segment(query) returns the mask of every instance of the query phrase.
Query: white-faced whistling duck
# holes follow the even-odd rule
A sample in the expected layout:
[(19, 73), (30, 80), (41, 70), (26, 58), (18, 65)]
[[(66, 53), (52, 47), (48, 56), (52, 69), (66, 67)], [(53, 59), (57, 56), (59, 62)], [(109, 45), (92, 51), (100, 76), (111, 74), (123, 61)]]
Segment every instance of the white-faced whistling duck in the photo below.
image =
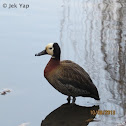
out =
[(35, 56), (39, 56), (47, 54), (52, 56), (50, 60), (46, 66), (45, 70), (44, 71), (44, 76), (53, 87), (63, 94), (68, 96), (67, 101), (68, 99), (68, 103), (70, 103), (71, 97), (72, 96), (73, 98), (72, 103), (75, 103), (76, 97), (79, 96), (85, 97), (89, 97), (93, 98), (97, 100), (100, 100), (98, 92), (96, 87), (93, 83), (89, 75), (88, 74), (82, 67), (75, 63), (69, 60), (60, 61), (60, 57), (61, 51), (59, 46), (58, 43), (51, 43), (46, 46), (47, 47), (43, 51), (37, 54), (35, 54)]

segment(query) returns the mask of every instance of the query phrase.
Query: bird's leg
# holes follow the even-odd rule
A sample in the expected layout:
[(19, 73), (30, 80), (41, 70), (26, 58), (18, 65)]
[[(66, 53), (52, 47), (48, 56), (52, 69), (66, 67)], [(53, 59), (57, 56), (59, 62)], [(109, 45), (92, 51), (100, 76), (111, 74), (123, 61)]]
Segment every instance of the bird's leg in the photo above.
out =
[(71, 97), (69, 95), (67, 99), (67, 100), (70, 105), (70, 103)]
[(73, 97), (72, 102), (72, 104), (75, 104), (76, 99), (77, 98)]

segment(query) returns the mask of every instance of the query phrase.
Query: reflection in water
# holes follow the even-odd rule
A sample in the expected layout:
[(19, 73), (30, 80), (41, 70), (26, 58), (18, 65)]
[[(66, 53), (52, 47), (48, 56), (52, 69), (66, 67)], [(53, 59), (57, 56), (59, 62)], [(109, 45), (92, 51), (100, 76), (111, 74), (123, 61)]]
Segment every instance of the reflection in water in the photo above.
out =
[(109, 77), (109, 83), (107, 86), (108, 90), (111, 92), (112, 96), (112, 98), (116, 101), (116, 105), (120, 106), (116, 108), (116, 110), (119, 118), (120, 117), (124, 115), (125, 115), (125, 111), (126, 105), (125, 107), (126, 95), (126, 91), (125, 93), (126, 85), (126, 76), (125, 71), (126, 71), (125, 67), (126, 63), (125, 61), (126, 51), (126, 47), (125, 42), (126, 42), (125, 38), (126, 34), (126, 25), (124, 17), (125, 19), (126, 17), (126, 10), (124, 4), (126, 3), (123, 1), (116, 2), (114, 1), (111, 3), (107, 3), (109, 4), (103, 3), (107, 5), (107, 7), (102, 10), (102, 27), (101, 34), (102, 52), (104, 56), (104, 60), (106, 64), (105, 68), (106, 72), (106, 77)]
[(63, 0), (62, 13), (61, 27), (60, 34), (60, 41), (62, 48), (62, 59), (70, 59), (74, 61), (83, 66), (85, 70), (89, 73), (95, 84), (98, 88), (101, 100), (100, 109), (103, 110), (116, 110), (116, 116), (96, 116), (103, 122), (102, 124), (106, 125), (106, 121), (112, 126), (112, 125), (125, 123), (125, 119), (124, 116), (126, 112), (126, 54), (126, 1), (124, 0), (78, 0), (80, 1), (72, 0)]
[(84, 107), (76, 105), (69, 104), (65, 104), (61, 106), (52, 112), (42, 121), (41, 126), (87, 126), (89, 122), (91, 122), (95, 117), (95, 115), (91, 114), (91, 110), (97, 111), (99, 108), (99, 106), (88, 107)]

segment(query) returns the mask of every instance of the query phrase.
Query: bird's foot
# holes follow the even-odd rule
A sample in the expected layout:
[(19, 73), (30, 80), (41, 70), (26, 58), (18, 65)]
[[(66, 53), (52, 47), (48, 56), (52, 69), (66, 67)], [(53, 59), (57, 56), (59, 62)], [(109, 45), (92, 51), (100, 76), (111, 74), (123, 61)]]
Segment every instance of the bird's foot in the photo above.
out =
[(73, 97), (72, 102), (72, 104), (75, 104), (76, 99), (77, 98)]
[(70, 103), (71, 97), (69, 95), (67, 99), (68, 103), (69, 105)]

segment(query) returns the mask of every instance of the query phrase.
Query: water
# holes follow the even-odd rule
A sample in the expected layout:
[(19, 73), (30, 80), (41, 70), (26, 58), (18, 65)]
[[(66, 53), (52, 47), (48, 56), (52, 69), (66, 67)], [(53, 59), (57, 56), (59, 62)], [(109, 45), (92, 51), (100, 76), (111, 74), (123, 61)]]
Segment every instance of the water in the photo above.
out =
[[(42, 0), (32, 1), (34, 0), (26, 1), (22, 1), (23, 2), (30, 5), (30, 8), (26, 10), (20, 9), (6, 9), (1, 6), (5, 1), (1, 0), (0, 5), (0, 55), (0, 90), (7, 88), (13, 90), (5, 95), (0, 95), (0, 126), (6, 126), (10, 125), (17, 126), (22, 125), (34, 126), (41, 125), (41, 121), (43, 126), (49, 124), (56, 126), (60, 124), (66, 126), (71, 124), (95, 126), (125, 126), (126, 124), (126, 101), (126, 67), (125, 69), (126, 61), (126, 7), (126, 0), (62, 0), (46, 1)], [(91, 108), (94, 110), (98, 110), (98, 106), (93, 105), (98, 103), (93, 99), (87, 98), (77, 98), (76, 104), (80, 106), (76, 106), (63, 105), (66, 101), (66, 97), (54, 89), (46, 80), (43, 76), (43, 71), (50, 57), (51, 56), (35, 57), (34, 54), (44, 49), (47, 44), (56, 41), (59, 43), (62, 48), (62, 52), (61, 59), (69, 59), (79, 64), (88, 72), (94, 83), (97, 87), (101, 98), (99, 106), (99, 110), (115, 110), (115, 115), (97, 115), (95, 116), (91, 115)], [(7, 3), (17, 3), (21, 1), (12, 1), (7, 1)], [(66, 121), (68, 116), (70, 121)], [(67, 113), (65, 116), (63, 112)], [(84, 116), (88, 114), (88, 117)], [(77, 113), (74, 112), (75, 109)]]

